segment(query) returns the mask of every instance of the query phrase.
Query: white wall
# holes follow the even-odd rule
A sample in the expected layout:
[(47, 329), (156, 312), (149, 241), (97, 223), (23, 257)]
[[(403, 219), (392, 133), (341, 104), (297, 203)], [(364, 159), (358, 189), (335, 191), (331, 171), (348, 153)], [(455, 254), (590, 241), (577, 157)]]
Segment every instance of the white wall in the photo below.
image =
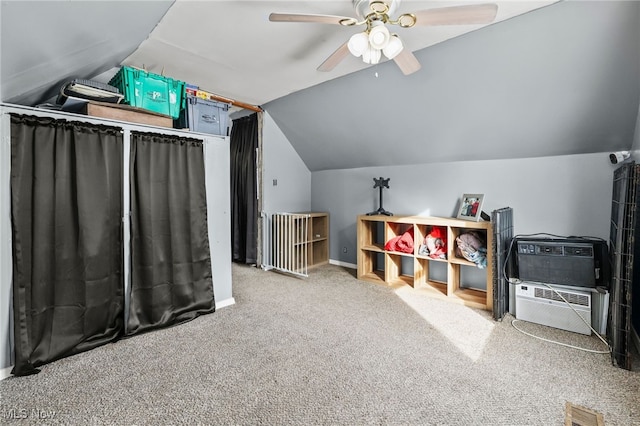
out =
[(235, 303), (232, 294), (231, 259), (231, 224), (230, 201), (230, 161), (229, 138), (212, 137), (205, 137), (204, 145), (206, 185), (208, 212), (209, 242), (211, 250), (211, 260), (214, 294), (217, 309)]
[[(509, 160), (472, 161), (402, 166), (320, 171), (312, 173), (312, 209), (327, 211), (331, 214), (330, 245), (330, 259), (356, 264), (356, 217), (378, 209), (378, 189), (373, 189), (373, 177), (390, 178), (389, 189), (384, 189), (384, 208), (396, 215), (417, 215), (451, 217), (456, 215), (462, 193), (485, 193), (483, 210), (489, 213), (499, 207), (513, 207), (515, 234), (548, 233), (566, 236), (594, 236), (608, 240), (611, 205), (612, 178), (614, 167), (610, 164), (607, 153), (592, 154)], [(345, 246), (348, 253), (342, 253)]]
[(12, 294), (11, 290), (12, 274), (12, 257), (10, 195), (10, 138), (9, 129), (10, 117), (2, 112), (0, 107), (0, 379), (4, 378), (3, 369), (12, 365), (12, 323), (10, 319), (12, 315)]

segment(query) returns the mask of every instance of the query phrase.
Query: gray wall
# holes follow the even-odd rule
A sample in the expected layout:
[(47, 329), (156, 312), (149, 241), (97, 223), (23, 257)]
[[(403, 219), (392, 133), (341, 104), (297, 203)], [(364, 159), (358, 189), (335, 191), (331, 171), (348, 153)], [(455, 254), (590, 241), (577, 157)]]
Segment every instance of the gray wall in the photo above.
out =
[[(613, 166), (609, 162), (608, 153), (591, 154), (523, 159), (476, 161), (321, 171), (312, 173), (312, 209), (327, 211), (331, 214), (330, 245), (330, 259), (347, 263), (356, 264), (356, 216), (378, 209), (378, 189), (373, 189), (373, 177), (391, 178), (388, 189), (384, 190), (384, 208), (398, 215), (417, 215), (451, 217), (456, 215), (462, 193), (485, 193), (483, 210), (489, 213), (495, 209), (508, 206), (514, 208), (515, 234), (548, 233), (566, 236), (573, 235), (587, 235), (608, 239), (610, 216)], [(347, 253), (343, 254), (343, 247), (347, 247)]]
[[(264, 196), (263, 210), (268, 214), (280, 212), (297, 212), (308, 211), (311, 206), (311, 173), (302, 161), (287, 139), (266, 111), (263, 115), (263, 171), (262, 175), (264, 184), (263, 188)], [(277, 185), (274, 185), (274, 180), (277, 180)]]
[(75, 78), (90, 78), (111, 70), (110, 77), (115, 73), (115, 68), (143, 42), (172, 5), (174, 0), (144, 1), (22, 1), (2, 1), (0, 3), (0, 51), (2, 58), (0, 65), (1, 78), (0, 101), (28, 105), (33, 105), (56, 98), (62, 84)]
[(263, 192), (262, 219), (264, 224), (262, 241), (263, 259), (262, 263), (265, 267), (270, 265), (271, 246), (269, 232), (271, 225), (271, 214), (282, 212), (303, 212), (311, 210), (311, 173), (269, 114), (265, 112), (263, 116), (263, 147), (262, 151), (263, 159), (262, 170)]

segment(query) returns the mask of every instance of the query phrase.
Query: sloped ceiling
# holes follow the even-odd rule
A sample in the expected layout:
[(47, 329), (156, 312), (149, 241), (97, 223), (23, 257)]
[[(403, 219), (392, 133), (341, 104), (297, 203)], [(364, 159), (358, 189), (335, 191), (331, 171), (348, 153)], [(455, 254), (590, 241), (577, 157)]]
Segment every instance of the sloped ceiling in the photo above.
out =
[[(350, 56), (329, 73), (318, 72), (316, 68), (336, 49), (361, 28), (311, 23), (274, 23), (267, 20), (271, 11), (356, 16), (352, 0), (297, 0), (293, 1), (205, 0), (150, 1), (50, 0), (28, 1), (0, 0), (2, 21), (2, 101), (31, 105), (40, 93), (40, 102), (59, 89), (58, 85), (74, 77), (108, 81), (121, 65), (138, 67), (194, 84), (205, 90), (233, 99), (258, 105), (323, 82), (364, 69), (368, 66), (357, 58)], [(414, 51), (483, 27), (478, 25), (415, 27), (408, 30), (393, 26), (408, 49)], [(499, 22), (558, 0), (521, 1), (517, 0), (496, 1), (499, 8), (495, 22)], [(490, 0), (444, 1), (403, 0), (395, 14), (419, 10), (485, 2)]]
[[(421, 71), (405, 77), (390, 62), (304, 90), (266, 104), (265, 108), (312, 171), (318, 170), (470, 160), (521, 158), (627, 150), (631, 149), (639, 110), (640, 88), (640, 2), (560, 2), (442, 43), (415, 53), (422, 64)], [(425, 166), (425, 184), (433, 177)]]
[[(264, 106), (311, 170), (316, 170), (488, 158), (513, 158), (630, 149), (638, 110), (640, 87), (640, 3), (623, 1), (499, 1), (498, 23), (486, 26), (430, 27), (402, 30), (401, 37), (422, 63), (421, 71), (404, 77), (391, 61), (370, 67), (349, 56), (330, 73), (318, 73), (315, 68), (353, 33), (353, 29), (317, 24), (270, 23), (267, 18), (270, 11), (353, 15), (352, 1), (245, 1), (241, 0), (175, 1), (0, 1), (1, 43), (0, 100), (29, 106), (52, 99), (63, 83), (75, 77), (108, 81), (119, 65), (144, 66), (147, 70), (180, 79), (222, 96)], [(403, 0), (401, 12), (473, 2)]]
[(75, 78), (89, 79), (120, 66), (122, 60), (135, 51), (172, 5), (173, 1), (14, 1), (1, 0), (0, 5), (0, 100), (21, 105), (34, 105), (44, 102), (57, 95), (62, 84)]
[[(198, 85), (205, 90), (230, 98), (261, 106), (269, 101), (329, 80), (367, 68), (361, 59), (349, 56), (330, 72), (319, 72), (315, 69), (353, 34), (362, 31), (361, 27), (356, 28), (314, 23), (270, 23), (268, 17), (271, 12), (323, 14), (342, 16), (356, 16), (352, 0), (256, 1), (198, 1), (178, 0), (157, 27), (135, 52), (124, 61), (125, 65), (146, 67), (157, 72), (164, 69), (165, 73)], [(408, 49), (415, 51), (482, 27), (482, 25), (456, 25), (452, 26), (417, 26), (406, 30), (393, 25), (393, 31), (399, 35)], [(496, 23), (557, 1), (508, 1), (497, 1), (498, 13)], [(487, 0), (444, 1), (402, 0), (395, 14), (427, 9), (487, 2)]]

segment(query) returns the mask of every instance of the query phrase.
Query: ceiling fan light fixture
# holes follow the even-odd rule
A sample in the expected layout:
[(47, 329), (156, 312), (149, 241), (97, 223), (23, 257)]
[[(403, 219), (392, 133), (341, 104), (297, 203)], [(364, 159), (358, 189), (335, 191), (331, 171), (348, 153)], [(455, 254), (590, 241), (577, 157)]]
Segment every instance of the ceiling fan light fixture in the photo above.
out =
[(397, 20), (393, 23), (395, 23), (398, 25), (403, 28), (410, 28), (414, 26), (416, 24), (417, 20), (416, 15), (411, 13), (406, 13), (404, 14), (399, 16)]
[(374, 47), (370, 46), (369, 46), (363, 54), (362, 57), (364, 62), (368, 64), (378, 64), (380, 60), (381, 56), (381, 50), (375, 49)]
[(387, 46), (384, 47), (382, 51), (386, 57), (390, 60), (394, 58), (402, 51), (404, 47), (402, 42), (396, 34), (391, 36)]
[(389, 5), (383, 1), (379, 0), (370, 0), (369, 4), (371, 11), (377, 14), (384, 14), (389, 12)]
[(383, 25), (376, 25), (370, 30), (368, 40), (371, 46), (376, 49), (380, 50), (385, 48), (388, 44), (390, 40), (391, 36), (388, 29)]
[(351, 54), (357, 57), (362, 56), (369, 47), (369, 38), (367, 32), (355, 33), (350, 39), (347, 46)]

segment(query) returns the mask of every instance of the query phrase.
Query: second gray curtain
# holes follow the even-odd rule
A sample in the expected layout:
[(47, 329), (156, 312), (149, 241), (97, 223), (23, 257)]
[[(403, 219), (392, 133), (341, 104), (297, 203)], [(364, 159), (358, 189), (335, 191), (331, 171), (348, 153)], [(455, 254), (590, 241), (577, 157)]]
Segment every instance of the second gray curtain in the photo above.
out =
[(257, 262), (258, 229), (257, 225), (258, 215), (256, 177), (257, 168), (258, 128), (258, 113), (233, 120), (230, 138), (231, 176), (231, 217), (232, 261), (240, 263), (252, 264)]
[(203, 147), (201, 141), (155, 134), (132, 132), (131, 141), (130, 185), (131, 191), (131, 241), (132, 253), (131, 292), (127, 330), (129, 335), (190, 320), (201, 314), (213, 312), (215, 308), (208, 234)]

